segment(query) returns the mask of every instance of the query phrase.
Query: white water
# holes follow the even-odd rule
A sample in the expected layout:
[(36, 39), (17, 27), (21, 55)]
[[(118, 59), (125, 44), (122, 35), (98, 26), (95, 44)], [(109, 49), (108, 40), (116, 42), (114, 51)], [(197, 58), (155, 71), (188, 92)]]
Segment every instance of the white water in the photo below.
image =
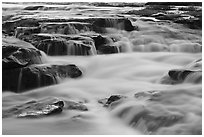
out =
[[(2, 119), (2, 128), (3, 134), (93, 134), (152, 134), (147, 131), (142, 119), (135, 125), (130, 126), (129, 124), (136, 114), (145, 109), (150, 110), (153, 114), (163, 116), (173, 114), (184, 118), (180, 121), (167, 127), (160, 128), (153, 134), (200, 134), (202, 126), (202, 87), (201, 83), (193, 83), (193, 76), (186, 80), (184, 83), (175, 85), (161, 84), (160, 81), (171, 69), (183, 68), (194, 61), (201, 58), (201, 38), (200, 31), (190, 30), (174, 24), (160, 24), (149, 22), (144, 22), (139, 20), (133, 23), (139, 26), (140, 31), (126, 32), (113, 29), (107, 29), (108, 35), (118, 40), (114, 45), (119, 47), (122, 53), (107, 55), (81, 56), (61, 56), (47, 57), (48, 63), (59, 64), (66, 64), (75, 63), (83, 72), (83, 76), (78, 79), (70, 79), (62, 80), (60, 84), (46, 87), (40, 88), (20, 94), (5, 92), (2, 95), (3, 110), (12, 105), (20, 104), (33, 99), (41, 99), (49, 97), (57, 97), (63, 100), (72, 100), (85, 102), (89, 110), (84, 112), (72, 110), (64, 110), (61, 114), (39, 119), (28, 119), (6, 118)], [(112, 110), (103, 107), (98, 101), (99, 100), (116, 94), (123, 95), (129, 98)], [(134, 94), (145, 91), (150, 91), (155, 90), (161, 91), (162, 96), (158, 102), (151, 102), (144, 99), (138, 99), (134, 97)], [(122, 112), (126, 113), (121, 117), (117, 117)]]
[[(9, 105), (27, 101), (33, 99), (45, 98), (48, 96), (58, 97), (62, 99), (83, 100), (87, 101), (88, 112), (64, 111), (62, 114), (46, 118), (35, 120), (23, 119), (12, 119), (14, 118), (3, 119), (3, 134), (137, 134), (140, 132), (132, 129), (125, 121), (128, 118), (120, 119), (114, 116), (126, 107), (131, 106), (137, 106), (138, 104), (137, 100), (134, 98), (134, 94), (138, 92), (152, 90), (160, 90), (167, 92), (163, 100), (169, 99), (168, 103), (164, 102), (159, 102), (158, 106), (166, 110), (183, 114), (185, 112), (186, 117), (184, 122), (159, 130), (157, 134), (179, 134), (178, 130), (184, 130), (181, 134), (192, 134), (191, 131), (195, 128), (200, 128), (201, 123), (201, 85), (199, 84), (164, 85), (158, 83), (162, 75), (172, 68), (178, 68), (195, 60), (201, 56), (201, 54), (173, 53), (156, 53), (131, 53), (108, 55), (104, 55), (88, 57), (49, 57), (53, 62), (74, 63), (82, 69), (84, 74), (82, 78), (76, 80), (72, 79), (65, 80), (60, 84), (53, 86), (38, 89), (18, 95), (14, 93), (7, 93), (3, 94), (3, 108)], [(118, 94), (130, 97), (130, 100), (121, 105), (111, 112), (96, 102), (99, 100), (114, 94)], [(145, 104), (148, 102), (142, 101), (138, 103), (149, 107), (155, 107), (155, 104)], [(74, 119), (71, 117), (81, 115), (81, 117)], [(127, 117), (131, 118), (133, 116), (130, 115)], [(183, 93), (179, 93), (181, 89)]]

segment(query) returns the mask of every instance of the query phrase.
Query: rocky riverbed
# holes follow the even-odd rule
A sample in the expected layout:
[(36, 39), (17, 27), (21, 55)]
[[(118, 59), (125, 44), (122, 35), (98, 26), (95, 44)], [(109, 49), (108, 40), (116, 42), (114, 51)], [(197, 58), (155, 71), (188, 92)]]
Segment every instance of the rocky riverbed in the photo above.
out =
[(5, 135), (17, 134), (38, 135), (44, 134), (49, 135), (57, 134), (104, 135), (146, 134), (151, 135), (202, 135), (202, 10), (201, 3), (85, 3), (45, 3), (2, 3), (2, 130)]

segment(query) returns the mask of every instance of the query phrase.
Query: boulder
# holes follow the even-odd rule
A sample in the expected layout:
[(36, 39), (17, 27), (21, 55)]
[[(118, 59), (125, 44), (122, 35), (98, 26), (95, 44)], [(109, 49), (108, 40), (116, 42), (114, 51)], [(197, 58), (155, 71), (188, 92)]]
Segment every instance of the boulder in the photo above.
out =
[(170, 70), (168, 73), (169, 76), (172, 80), (177, 82), (178, 83), (184, 82), (197, 83), (201, 83), (202, 81), (202, 71), (199, 70), (197, 71), (182, 69), (181, 70), (177, 69), (172, 69), (174, 70)]
[(44, 56), (43, 52), (42, 52), (34, 47), (30, 44), (26, 42), (24, 42), (14, 38), (3, 38), (3, 40), (2, 45), (3, 43), (2, 50), (2, 66), (3, 70), (10, 69), (20, 68), (33, 64), (41, 64), (45, 62), (46, 62), (45, 56)]
[(112, 105), (112, 103), (114, 103), (120, 101), (125, 98), (127, 97), (120, 95), (112, 95), (108, 98), (100, 99), (98, 102), (98, 103), (103, 104), (104, 107), (108, 107)]
[(32, 65), (21, 68), (12, 69), (8, 70), (3, 70), (2, 73), (2, 90), (5, 91), (7, 90), (15, 92), (23, 92), (26, 90), (34, 89), (35, 88), (47, 86), (51, 85), (56, 84), (59, 82), (59, 79), (72, 78), (76, 78), (81, 76), (82, 74), (81, 70), (75, 65), (71, 64), (67, 65), (54, 65), (42, 64), (40, 65)]

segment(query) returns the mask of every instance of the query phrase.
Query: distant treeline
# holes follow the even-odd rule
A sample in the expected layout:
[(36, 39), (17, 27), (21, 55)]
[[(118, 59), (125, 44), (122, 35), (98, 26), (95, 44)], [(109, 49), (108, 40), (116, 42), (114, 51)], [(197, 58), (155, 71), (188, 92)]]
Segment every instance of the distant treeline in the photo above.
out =
[(165, 5), (180, 6), (202, 6), (202, 2), (148, 2), (144, 5)]

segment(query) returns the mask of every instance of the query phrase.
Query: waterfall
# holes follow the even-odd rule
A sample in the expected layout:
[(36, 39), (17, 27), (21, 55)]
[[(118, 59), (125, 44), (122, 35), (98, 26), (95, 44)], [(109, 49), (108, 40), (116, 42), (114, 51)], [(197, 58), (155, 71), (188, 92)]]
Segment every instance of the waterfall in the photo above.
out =
[(18, 93), (21, 89), (22, 79), (23, 72), (22, 74), (23, 70), (21, 67), (20, 70), (19, 74), (18, 79), (17, 91)]

